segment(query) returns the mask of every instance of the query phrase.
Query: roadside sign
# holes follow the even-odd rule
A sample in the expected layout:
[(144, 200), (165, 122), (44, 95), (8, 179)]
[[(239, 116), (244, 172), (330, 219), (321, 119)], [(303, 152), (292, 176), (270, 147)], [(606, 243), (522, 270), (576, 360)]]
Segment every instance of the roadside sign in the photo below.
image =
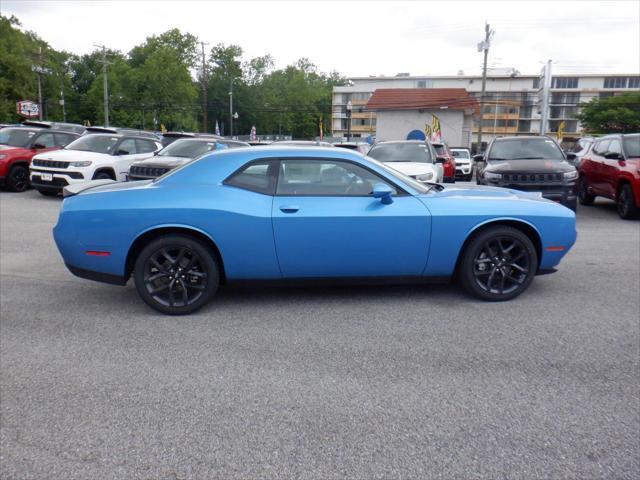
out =
[(24, 100), (16, 103), (16, 108), (17, 114), (27, 118), (34, 118), (39, 116), (39, 105), (32, 101), (28, 100)]

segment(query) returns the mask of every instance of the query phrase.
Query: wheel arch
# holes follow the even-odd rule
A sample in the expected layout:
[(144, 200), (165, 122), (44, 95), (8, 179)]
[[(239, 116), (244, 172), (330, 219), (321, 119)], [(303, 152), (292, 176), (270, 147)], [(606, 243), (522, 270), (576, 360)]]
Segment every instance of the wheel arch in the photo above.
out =
[(479, 224), (469, 231), (459, 252), (457, 258), (454, 272), (457, 272), (464, 252), (475, 235), (489, 228), (496, 226), (508, 226), (517, 229), (527, 236), (532, 242), (536, 251), (538, 259), (538, 269), (542, 258), (542, 242), (540, 233), (536, 227), (530, 223), (520, 219), (508, 218), (499, 218), (488, 220)]
[(100, 167), (96, 168), (92, 176), (92, 180), (93, 179), (100, 173), (106, 173), (110, 175), (114, 181), (115, 179), (116, 181), (117, 177), (114, 168), (110, 166), (103, 166), (105, 167)]
[(148, 243), (161, 236), (169, 234), (181, 234), (186, 235), (204, 242), (211, 250), (219, 267), (220, 283), (225, 285), (226, 281), (226, 277), (224, 265), (220, 251), (218, 247), (210, 236), (201, 230), (189, 226), (177, 225), (165, 225), (152, 227), (140, 233), (132, 243), (129, 248), (125, 263), (125, 279), (131, 276), (138, 255)]

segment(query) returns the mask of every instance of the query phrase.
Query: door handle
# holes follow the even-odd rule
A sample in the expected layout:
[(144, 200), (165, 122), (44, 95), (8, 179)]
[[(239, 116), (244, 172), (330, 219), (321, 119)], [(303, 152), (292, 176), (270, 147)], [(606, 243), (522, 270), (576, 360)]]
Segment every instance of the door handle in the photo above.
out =
[(280, 210), (284, 213), (295, 213), (299, 210), (299, 206), (295, 205), (282, 205), (281, 207), (280, 205)]

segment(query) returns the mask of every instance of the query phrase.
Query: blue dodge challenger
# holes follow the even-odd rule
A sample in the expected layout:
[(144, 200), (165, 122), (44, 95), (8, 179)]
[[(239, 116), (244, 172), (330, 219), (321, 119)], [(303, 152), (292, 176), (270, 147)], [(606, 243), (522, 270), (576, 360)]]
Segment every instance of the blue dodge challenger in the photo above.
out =
[(133, 276), (138, 293), (149, 306), (166, 314), (187, 314), (200, 308), (215, 294), (220, 284), (257, 282), (344, 281), (421, 282), (446, 281), (455, 275), (467, 291), (483, 300), (498, 301), (514, 298), (527, 288), (536, 274), (551, 272), (576, 241), (574, 212), (537, 194), (492, 187), (459, 188), (419, 182), (375, 160), (342, 148), (269, 147), (236, 149), (211, 153), (151, 181), (120, 183), (105, 180), (67, 188), (53, 237), (69, 270), (79, 277), (123, 285)]

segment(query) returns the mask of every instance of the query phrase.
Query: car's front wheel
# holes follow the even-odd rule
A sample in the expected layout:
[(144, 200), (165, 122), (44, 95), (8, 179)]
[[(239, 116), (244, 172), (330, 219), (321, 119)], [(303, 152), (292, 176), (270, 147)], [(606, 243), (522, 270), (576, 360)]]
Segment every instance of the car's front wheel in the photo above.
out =
[(520, 230), (506, 226), (494, 226), (482, 231), (474, 236), (465, 248), (459, 267), (459, 278), (464, 288), (473, 295), (481, 299), (489, 301), (503, 301), (511, 299), (519, 295), (527, 289), (536, 273), (538, 262), (536, 250), (531, 240)]
[(134, 267), (134, 277), (137, 290), (142, 299), (151, 307), (165, 314), (180, 315), (194, 312), (208, 302), (218, 289), (219, 281), (219, 272), (217, 263), (209, 247), (201, 241), (189, 236), (174, 234), (160, 237), (152, 241), (139, 254)]
[(620, 189), (617, 198), (617, 209), (620, 217), (624, 219), (634, 219), (640, 217), (640, 208), (637, 207), (635, 203), (632, 189), (629, 184), (624, 184)]
[(6, 186), (7, 190), (15, 192), (22, 192), (28, 189), (30, 184), (29, 179), (29, 171), (25, 166), (21, 165), (14, 165), (9, 172), (6, 182)]

